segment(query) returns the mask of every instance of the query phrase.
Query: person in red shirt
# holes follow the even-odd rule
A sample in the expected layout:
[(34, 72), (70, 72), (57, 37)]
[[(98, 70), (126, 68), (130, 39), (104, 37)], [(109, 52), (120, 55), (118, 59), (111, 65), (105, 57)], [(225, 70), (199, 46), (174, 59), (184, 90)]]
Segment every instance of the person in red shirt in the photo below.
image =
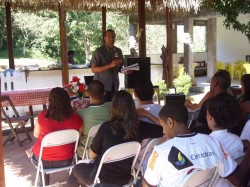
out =
[[(42, 111), (38, 116), (38, 121), (36, 126), (34, 130), (34, 135), (37, 139), (32, 149), (33, 154), (31, 160), (33, 164), (37, 166), (41, 144), (42, 140), (48, 133), (60, 130), (69, 129), (73, 129), (78, 130), (81, 135), (83, 123), (81, 117), (74, 113), (70, 102), (70, 98), (67, 92), (63, 88), (57, 87), (51, 90), (49, 98), (49, 103), (48, 110)], [(42, 158), (44, 168), (64, 167), (65, 166), (71, 165), (74, 154), (74, 144), (66, 144), (68, 145), (59, 146), (51, 148), (44, 148)], [(49, 185), (49, 175), (45, 174), (45, 185)], [(39, 176), (38, 185), (42, 186), (41, 176)]]

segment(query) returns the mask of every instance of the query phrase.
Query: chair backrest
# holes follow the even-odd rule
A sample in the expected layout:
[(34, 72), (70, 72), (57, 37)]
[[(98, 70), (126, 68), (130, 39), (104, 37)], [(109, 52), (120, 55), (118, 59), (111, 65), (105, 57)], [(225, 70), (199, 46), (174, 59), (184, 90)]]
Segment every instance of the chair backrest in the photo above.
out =
[(225, 70), (225, 63), (223, 62), (217, 61), (216, 64), (216, 69), (217, 71), (221, 69), (221, 70)]
[(214, 180), (218, 177), (215, 177), (216, 169), (216, 167), (212, 167), (214, 168), (204, 169), (206, 170), (193, 169), (188, 175), (185, 181), (184, 182), (183, 187), (202, 187), (213, 186), (213, 184), (215, 184), (213, 180)]
[(96, 134), (98, 131), (101, 125), (102, 124), (98, 124), (98, 125), (93, 126), (90, 130), (88, 134), (86, 142), (83, 153), (82, 159), (89, 159), (87, 151), (89, 145), (89, 141), (91, 137), (92, 138), (96, 136)]
[(101, 169), (103, 164), (108, 163), (116, 162), (119, 161), (134, 157), (133, 162), (131, 168), (132, 174), (134, 178), (134, 182), (136, 180), (135, 175), (134, 166), (137, 158), (140, 151), (141, 146), (140, 143), (136, 142), (126, 142), (128, 143), (124, 143), (113, 146), (106, 151), (102, 157), (94, 180), (94, 183), (100, 183), (99, 176)]
[[(39, 160), (41, 160), (43, 151), (44, 146), (45, 147), (51, 147), (64, 145), (68, 144), (73, 143), (75, 142), (74, 151), (74, 153), (76, 153), (77, 146), (79, 138), (79, 133), (77, 130), (71, 129), (64, 129), (66, 130), (61, 130), (52, 132), (46, 135), (42, 140), (39, 156)], [(75, 157), (75, 161), (77, 162), (77, 158), (76, 154), (73, 156)]]
[(243, 63), (243, 66), (246, 72), (246, 74), (250, 74), (250, 64), (249, 63), (245, 63), (244, 65)]
[(141, 171), (142, 176), (144, 175), (143, 164), (146, 154), (150, 152), (154, 147), (156, 145), (160, 144), (160, 143), (162, 139), (161, 137), (159, 138), (155, 138), (149, 141), (148, 144), (147, 144), (142, 156), (140, 161), (138, 169), (136, 173), (136, 179)]
[(192, 122), (198, 118), (200, 110), (200, 108), (194, 110), (193, 111), (188, 113), (189, 115), (188, 124), (188, 128), (190, 128), (192, 124)]

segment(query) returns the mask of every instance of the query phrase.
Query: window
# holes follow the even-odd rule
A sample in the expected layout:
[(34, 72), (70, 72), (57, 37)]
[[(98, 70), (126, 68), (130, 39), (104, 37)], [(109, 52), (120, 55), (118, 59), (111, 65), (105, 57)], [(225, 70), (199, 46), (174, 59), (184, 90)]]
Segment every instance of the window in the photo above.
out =
[[(206, 26), (193, 26), (193, 46), (194, 52), (206, 52)], [(185, 41), (184, 26), (182, 25), (177, 25), (177, 53), (183, 53), (184, 51), (184, 39)]]

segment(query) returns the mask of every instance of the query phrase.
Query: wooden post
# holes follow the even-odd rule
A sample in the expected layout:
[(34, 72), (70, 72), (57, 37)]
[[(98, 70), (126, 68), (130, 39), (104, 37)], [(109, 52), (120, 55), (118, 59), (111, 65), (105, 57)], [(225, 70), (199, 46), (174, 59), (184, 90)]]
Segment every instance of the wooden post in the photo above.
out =
[(166, 9), (166, 21), (167, 33), (166, 31), (167, 37), (167, 52), (166, 59), (168, 67), (168, 88), (172, 88), (173, 86), (173, 37), (172, 20), (172, 12), (167, 6)]
[(216, 43), (217, 27), (216, 18), (209, 18), (207, 22), (207, 76), (208, 82), (210, 82), (212, 77), (214, 74), (216, 70)]
[(106, 30), (106, 7), (102, 7), (102, 31), (103, 45), (105, 43), (104, 40), (104, 38)]
[(11, 6), (10, 2), (6, 2), (5, 6), (6, 14), (6, 20), (7, 36), (7, 44), (8, 48), (9, 62), (9, 68), (11, 69), (15, 69), (14, 60), (13, 46), (12, 35), (12, 29), (11, 12)]
[(61, 55), (62, 73), (62, 85), (68, 84), (69, 82), (69, 72), (68, 65), (67, 48), (67, 44), (66, 27), (66, 11), (64, 6), (64, 1), (59, 1), (59, 17), (60, 35), (60, 43)]
[[(1, 187), (5, 187), (5, 179), (4, 166), (3, 151), (2, 135), (2, 131), (1, 131), (0, 136), (0, 185)], [(0, 115), (0, 129), (2, 130), (2, 115)], [(0, 88), (0, 98), (1, 96), (1, 86)], [(1, 76), (0, 78), (0, 86), (1, 84)], [(1, 101), (0, 103), (0, 109), (1, 107)]]
[(146, 35), (145, 26), (146, 22), (145, 13), (145, 0), (138, 0), (138, 31), (139, 50), (139, 57), (146, 57)]
[(193, 69), (194, 64), (193, 55), (194, 55), (193, 48), (193, 19), (189, 18), (186, 18), (184, 21), (184, 33), (188, 33), (189, 34), (189, 38), (187, 39), (187, 43), (184, 44), (184, 64), (185, 70), (190, 77), (191, 77), (192, 81), (192, 85), (197, 85), (194, 75), (194, 67)]

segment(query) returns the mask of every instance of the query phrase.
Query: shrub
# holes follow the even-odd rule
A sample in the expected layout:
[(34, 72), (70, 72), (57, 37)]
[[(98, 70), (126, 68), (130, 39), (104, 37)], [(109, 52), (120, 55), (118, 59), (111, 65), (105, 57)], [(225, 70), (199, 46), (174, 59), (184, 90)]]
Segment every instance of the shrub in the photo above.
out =
[(159, 80), (161, 79), (157, 80), (154, 84), (154, 85), (158, 85), (159, 86), (160, 94), (161, 98), (164, 98), (164, 96), (167, 92), (167, 85), (166, 85), (164, 80)]
[(176, 93), (182, 93), (186, 95), (189, 93), (189, 89), (191, 88), (192, 84), (191, 78), (187, 73), (183, 72), (181, 72), (178, 76), (178, 77), (173, 80), (173, 84), (176, 90)]

